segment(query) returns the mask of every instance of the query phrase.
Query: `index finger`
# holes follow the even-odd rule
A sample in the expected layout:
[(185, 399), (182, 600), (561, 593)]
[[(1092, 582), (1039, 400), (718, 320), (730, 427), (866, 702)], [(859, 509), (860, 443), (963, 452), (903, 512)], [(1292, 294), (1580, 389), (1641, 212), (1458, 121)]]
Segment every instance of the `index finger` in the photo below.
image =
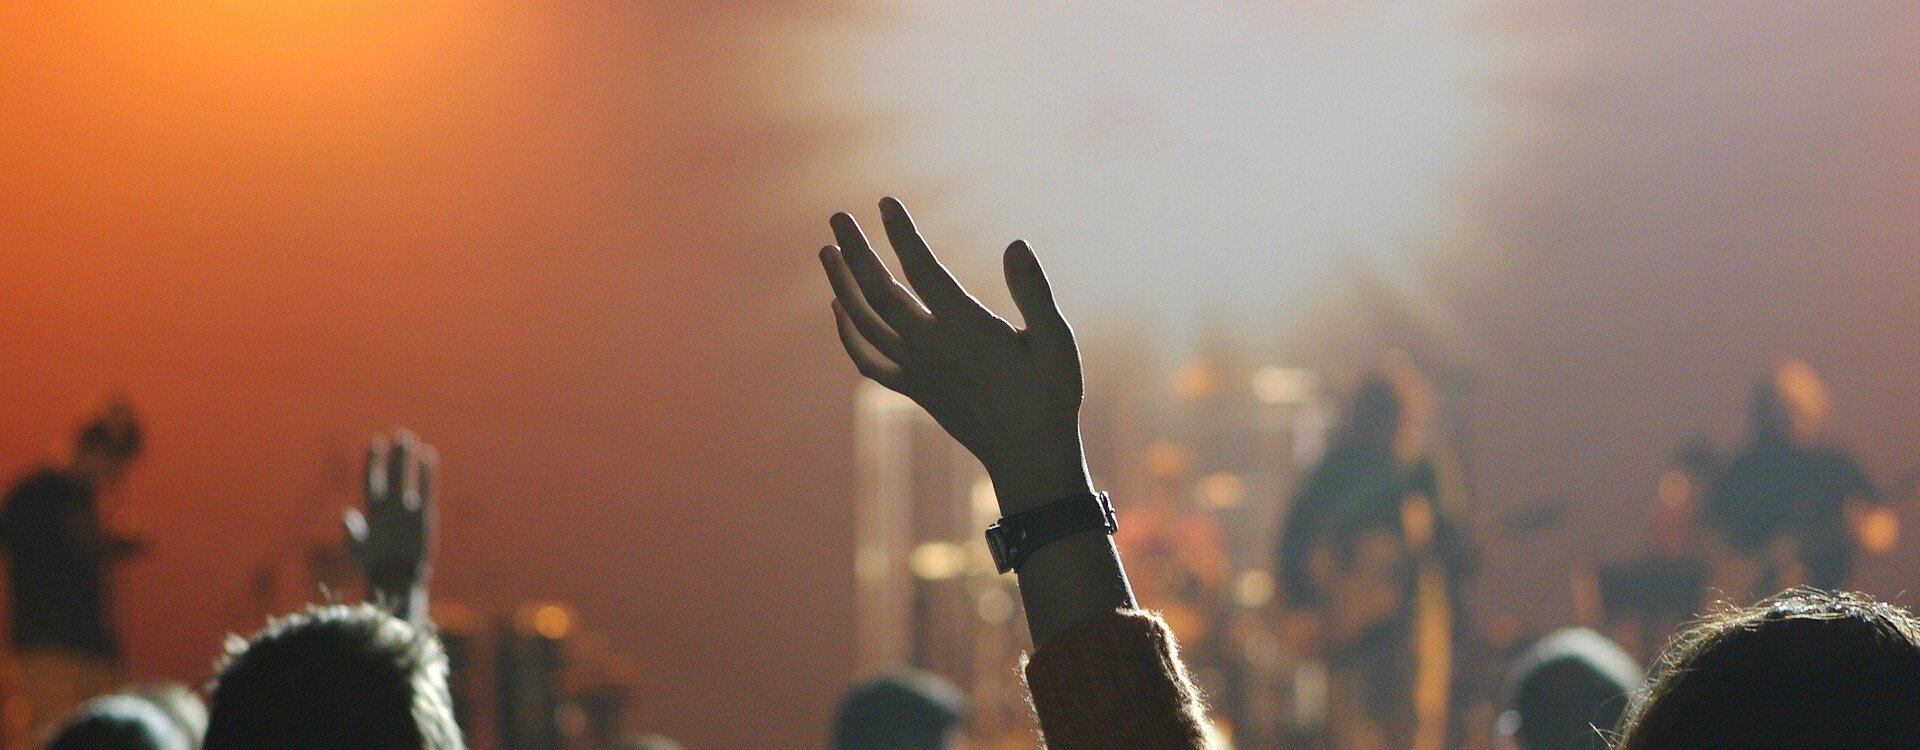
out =
[(888, 326), (904, 337), (925, 329), (932, 323), (933, 317), (893, 276), (869, 245), (856, 220), (849, 214), (842, 212), (831, 216), (830, 222), (841, 250), (841, 256), (852, 273), (868, 304)]
[(965, 290), (933, 253), (915, 226), (903, 203), (892, 197), (886, 197), (880, 203), (885, 231), (906, 276), (915, 291), (936, 316), (958, 316), (976, 319), (992, 317), (991, 313)]

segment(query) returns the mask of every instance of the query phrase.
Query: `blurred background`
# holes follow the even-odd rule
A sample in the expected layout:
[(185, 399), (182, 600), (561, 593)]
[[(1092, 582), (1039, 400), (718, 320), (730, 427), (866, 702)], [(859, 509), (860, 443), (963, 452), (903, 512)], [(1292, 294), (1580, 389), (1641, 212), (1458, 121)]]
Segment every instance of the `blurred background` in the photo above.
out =
[[(1780, 356), (1804, 357), (1832, 387), (1834, 436), (1889, 486), (1920, 465), (1920, 63), (1920, 8), (1911, 3), (1349, 0), (1063, 3), (120, 0), (85, 4), (24, 1), (0, 9), (0, 467), (23, 473), (113, 393), (125, 393), (146, 419), (151, 451), (115, 501), (137, 518), (154, 551), (120, 572), (116, 613), (136, 678), (205, 678), (221, 638), (308, 597), (298, 571), (331, 544), (368, 435), (400, 423), (418, 430), (445, 455), (438, 593), (488, 614), (559, 601), (633, 673), (626, 721), (699, 747), (823, 746), (834, 697), (863, 669), (856, 641), (856, 375), (837, 347), (815, 256), (835, 209), (875, 222), (879, 196), (901, 196), (961, 278), (999, 306), (998, 250), (1016, 236), (1033, 241), (1088, 349), (1094, 471), (1119, 481), (1145, 457), (1168, 406), (1209, 394), (1194, 377), (1279, 367), (1334, 395), (1387, 350), (1407, 351), (1442, 383), (1478, 530), (1548, 507), (1557, 520), (1486, 558), (1472, 594), (1476, 612), (1532, 633), (1577, 620), (1567, 581), (1583, 566), (1645, 547), (1659, 474), (1687, 443), (1739, 447), (1752, 383)], [(1861, 569), (1859, 587), (1910, 604), (1920, 549), (1905, 537)]]

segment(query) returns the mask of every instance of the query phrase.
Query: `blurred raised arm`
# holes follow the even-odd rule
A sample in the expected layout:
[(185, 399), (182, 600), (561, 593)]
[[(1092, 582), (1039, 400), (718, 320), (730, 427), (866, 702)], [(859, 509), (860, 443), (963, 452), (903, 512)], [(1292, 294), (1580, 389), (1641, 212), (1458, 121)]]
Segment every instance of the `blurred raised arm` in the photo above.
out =
[[(985, 308), (938, 262), (900, 202), (886, 198), (880, 206), (887, 235), (908, 282), (903, 286), (881, 261), (850, 214), (835, 214), (830, 222), (838, 243), (819, 254), (836, 297), (832, 305), (842, 343), (862, 374), (914, 400), (981, 461), (993, 483), (1003, 518), (1090, 493), (1093, 487), (1084, 459), (1079, 416), (1084, 391), (1075, 335), (1055, 303), (1047, 277), (1028, 244), (1016, 240), (1002, 258), (1006, 281), (1027, 327), (1019, 329)], [(1087, 750), (1128, 747), (1195, 750), (1209, 746), (1209, 732), (1197, 691), (1186, 676), (1170, 631), (1156, 616), (1138, 611), (1111, 536), (1096, 528), (1043, 544), (1017, 565), (1018, 582), (1036, 650), (1024, 670), (1046, 745), (1054, 750)]]
[(425, 622), (428, 603), (426, 585), (430, 575), (435, 525), (434, 487), (438, 468), (438, 452), (407, 429), (396, 429), (391, 437), (377, 436), (369, 442), (364, 479), (365, 511), (349, 507), (343, 514), (349, 551), (367, 577), (369, 597), (393, 609), (397, 616), (416, 623)]
[[(1031, 248), (1023, 241), (1012, 242), (1002, 258), (1007, 284), (1027, 327), (1017, 328), (982, 305), (957, 282), (930, 250), (903, 205), (889, 197), (880, 204), (884, 227), (908, 283), (901, 284), (883, 263), (852, 216), (840, 212), (829, 220), (838, 244), (822, 249), (820, 256), (835, 295), (832, 306), (842, 343), (862, 374), (916, 401), (951, 435), (981, 461), (993, 483), (1004, 517), (1092, 490), (1081, 439), (1079, 413), (1083, 396), (1081, 365), (1073, 332), (1056, 305), (1048, 280)], [(1039, 548), (1020, 568), (1019, 581), (1032, 639), (1040, 646), (1065, 629), (1134, 603), (1110, 536), (1090, 530)]]

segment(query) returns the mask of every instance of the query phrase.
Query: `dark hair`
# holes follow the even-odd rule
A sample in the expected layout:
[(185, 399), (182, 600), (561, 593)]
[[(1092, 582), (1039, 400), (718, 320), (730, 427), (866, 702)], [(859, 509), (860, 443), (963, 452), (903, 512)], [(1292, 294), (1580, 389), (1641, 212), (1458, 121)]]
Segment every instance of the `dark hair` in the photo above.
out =
[(437, 637), (373, 605), (319, 605), (271, 622), (248, 642), (232, 637), (213, 694), (204, 750), (461, 750), (461, 734), (453, 719), (447, 684), (447, 660)]
[(1353, 395), (1344, 435), (1346, 439), (1354, 443), (1384, 450), (1389, 449), (1400, 429), (1401, 416), (1405, 406), (1398, 390), (1384, 373), (1373, 373), (1361, 382)]
[(1662, 657), (1659, 674), (1624, 723), (1619, 750), (1654, 750), (1731, 747), (1755, 749), (1824, 748), (1920, 748), (1920, 624), (1905, 610), (1858, 594), (1799, 589), (1782, 593), (1752, 607), (1726, 610), (1708, 617), (1676, 638)]
[(190, 750), (191, 745), (187, 737), (159, 707), (140, 697), (121, 694), (97, 698), (84, 704), (46, 746), (45, 750)]
[(114, 400), (91, 422), (82, 427), (76, 438), (77, 445), (84, 450), (96, 450), (114, 457), (124, 459), (137, 455), (142, 445), (142, 435), (138, 420), (130, 406), (124, 400)]
[(834, 750), (938, 750), (944, 747), (948, 733), (964, 721), (966, 714), (963, 697), (951, 682), (934, 674), (918, 670), (902, 670), (870, 678), (856, 685), (843, 698), (833, 726)]
[(1643, 677), (1639, 666), (1614, 642), (1587, 628), (1569, 628), (1554, 632), (1534, 645), (1515, 665), (1507, 687), (1510, 716), (1502, 721), (1514, 721), (1513, 734), (1517, 746), (1526, 750), (1607, 750), (1607, 734), (1614, 728)]

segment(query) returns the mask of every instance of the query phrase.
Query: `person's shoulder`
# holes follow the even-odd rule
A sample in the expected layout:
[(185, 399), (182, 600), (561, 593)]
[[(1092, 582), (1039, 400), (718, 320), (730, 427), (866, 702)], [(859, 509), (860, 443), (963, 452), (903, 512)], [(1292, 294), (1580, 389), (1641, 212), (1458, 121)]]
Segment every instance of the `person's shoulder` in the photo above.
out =
[(50, 467), (43, 466), (33, 469), (16, 482), (10, 496), (14, 498), (37, 497), (70, 492), (76, 483), (66, 473)]
[(23, 512), (32, 513), (51, 512), (56, 508), (71, 504), (78, 498), (83, 499), (88, 491), (86, 487), (63, 471), (49, 468), (41, 468), (30, 473), (16, 484), (6, 499), (4, 511), (5, 515), (17, 515)]
[(1836, 444), (1817, 444), (1806, 449), (1807, 454), (1813, 459), (1836, 465), (1849, 466), (1857, 466), (1859, 462), (1854, 456), (1852, 452)]
[(1851, 452), (1837, 445), (1820, 445), (1808, 449), (1808, 461), (1817, 469), (1825, 472), (1830, 475), (1864, 480), (1866, 473), (1864, 466)]

